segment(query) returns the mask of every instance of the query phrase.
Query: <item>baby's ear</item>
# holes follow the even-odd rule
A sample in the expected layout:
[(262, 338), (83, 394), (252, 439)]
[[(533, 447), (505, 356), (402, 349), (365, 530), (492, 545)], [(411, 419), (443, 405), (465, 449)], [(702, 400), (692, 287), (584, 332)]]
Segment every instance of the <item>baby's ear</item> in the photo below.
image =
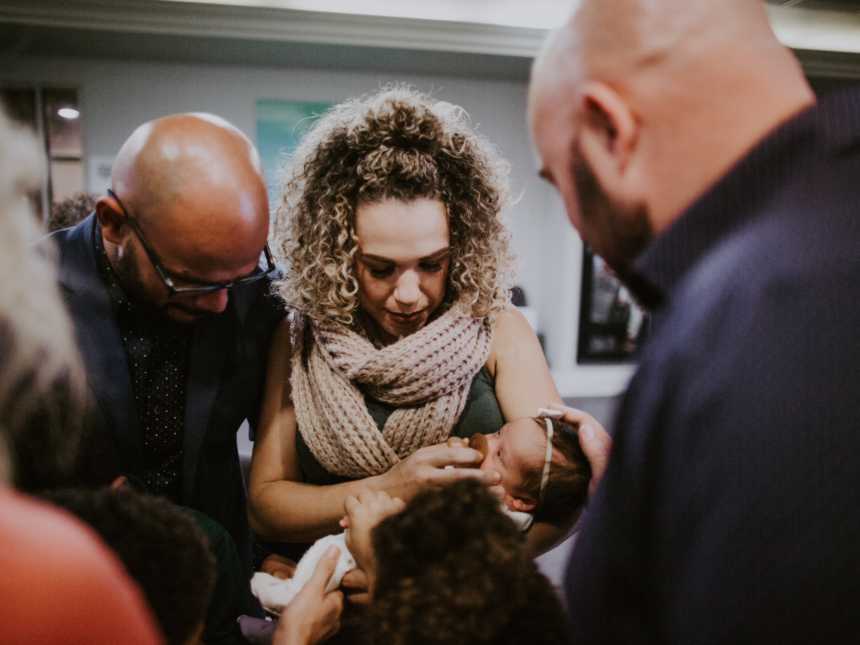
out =
[(532, 512), (536, 506), (537, 502), (531, 499), (520, 497), (516, 497), (507, 492), (505, 493), (504, 502), (509, 509), (522, 512)]

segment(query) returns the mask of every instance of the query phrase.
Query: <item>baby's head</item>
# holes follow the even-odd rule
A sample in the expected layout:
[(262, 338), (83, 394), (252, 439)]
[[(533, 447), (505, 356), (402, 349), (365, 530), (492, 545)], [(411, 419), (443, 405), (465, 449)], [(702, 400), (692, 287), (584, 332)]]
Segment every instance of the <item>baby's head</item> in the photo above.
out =
[[(562, 522), (570, 518), (572, 512), (584, 504), (591, 475), (590, 466), (580, 447), (577, 427), (560, 420), (541, 417), (525, 417), (510, 421), (494, 434), (472, 436), (469, 444), (483, 453), (485, 457), (480, 468), (496, 470), (502, 477), (499, 492), (508, 509), (533, 513), (537, 521)], [(552, 426), (552, 448), (547, 481), (541, 489), (547, 450), (547, 420)]]

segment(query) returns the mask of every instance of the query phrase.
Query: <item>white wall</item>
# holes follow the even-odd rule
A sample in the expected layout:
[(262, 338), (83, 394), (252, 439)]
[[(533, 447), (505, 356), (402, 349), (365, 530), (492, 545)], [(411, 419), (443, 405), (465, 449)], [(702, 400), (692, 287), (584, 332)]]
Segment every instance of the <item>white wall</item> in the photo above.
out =
[(550, 188), (537, 178), (526, 126), (526, 84), (517, 82), (422, 76), (393, 76), (371, 72), (349, 73), (281, 67), (247, 67), (198, 64), (171, 64), (85, 59), (18, 58), (0, 63), (0, 81), (41, 83), (77, 87), (80, 93), (85, 158), (113, 156), (130, 132), (142, 122), (171, 112), (210, 111), (227, 118), (254, 139), (256, 128), (255, 101), (260, 98), (334, 102), (374, 90), (386, 82), (405, 81), (440, 98), (464, 106), (479, 131), (495, 143), (510, 163), (512, 195), (518, 198), (506, 212), (519, 262), (519, 282), (538, 311), (547, 342), (547, 354), (554, 368), (565, 371), (558, 376), (565, 396), (596, 396), (616, 394), (624, 386), (629, 368), (580, 368), (573, 372), (580, 270), (581, 245), (563, 215), (563, 210)]

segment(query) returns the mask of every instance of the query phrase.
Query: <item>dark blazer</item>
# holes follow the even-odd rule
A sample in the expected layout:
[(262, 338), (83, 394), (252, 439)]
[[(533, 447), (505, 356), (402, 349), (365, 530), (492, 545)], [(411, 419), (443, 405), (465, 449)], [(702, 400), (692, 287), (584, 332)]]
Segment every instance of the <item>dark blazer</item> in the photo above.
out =
[(608, 470), (591, 504), (569, 565), (566, 585), (574, 643), (675, 643), (680, 644), (849, 642), (860, 633), (860, 287), (860, 91), (830, 97), (776, 129), (654, 241), (636, 263), (637, 274), (662, 296), (649, 342), (619, 412)]
[[(246, 514), (246, 501), (236, 443), (236, 431), (247, 418), (253, 427), (260, 409), (268, 348), (274, 328), (283, 315), (266, 280), (231, 292), (227, 312), (196, 325), (191, 344), (186, 401), (181, 504), (199, 510), (220, 523), (230, 532), (243, 559), (250, 562), (250, 545)], [(127, 358), (105, 286), (98, 271), (93, 240), (97, 230), (95, 216), (91, 215), (75, 227), (59, 231), (50, 236), (59, 249), (59, 278), (63, 294), (74, 324), (95, 404), (95, 423), (101, 440), (111, 445), (99, 446), (102, 459), (116, 463), (100, 465), (108, 472), (140, 473), (143, 444), (131, 389)]]

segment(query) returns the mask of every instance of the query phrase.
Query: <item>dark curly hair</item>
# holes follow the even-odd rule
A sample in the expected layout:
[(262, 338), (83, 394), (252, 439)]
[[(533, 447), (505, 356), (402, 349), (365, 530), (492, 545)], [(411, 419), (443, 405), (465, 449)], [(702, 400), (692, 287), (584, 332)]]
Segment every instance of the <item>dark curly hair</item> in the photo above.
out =
[[(12, 483), (17, 490), (33, 494), (54, 488), (75, 485), (77, 464), (92, 424), (94, 410), (87, 403), (84, 393), (69, 372), (57, 375), (55, 382), (38, 383), (38, 367), (34, 366), (33, 372), (27, 374), (12, 388), (13, 396), (5, 405), (0, 405), (0, 414), (4, 427), (0, 435), (4, 435), (12, 464)], [(0, 320), (0, 357), (8, 340), (2, 336), (6, 327)]]
[(512, 258), (509, 248), (509, 235), (499, 215), (507, 193), (507, 166), (491, 145), (470, 129), (464, 110), (404, 87), (393, 87), (364, 98), (349, 100), (331, 109), (309, 131), (291, 159), (283, 179), (283, 199), (276, 215), (274, 233), (276, 251), (289, 267), (286, 277), (277, 287), (287, 303), (317, 322), (335, 320), (348, 325), (355, 323), (359, 289), (354, 267), (357, 244), (354, 219), (357, 206), (390, 198), (408, 201), (418, 198), (439, 199), (446, 206), (450, 230), (451, 266), (444, 306), (457, 302), (469, 316), (483, 317), (500, 311), (507, 305), (512, 278)]
[(367, 630), (370, 642), (398, 645), (522, 644), (538, 645), (566, 642), (566, 619), (558, 597), (547, 580), (525, 552), (523, 535), (500, 510), (499, 502), (481, 485), (473, 481), (463, 481), (444, 488), (426, 491), (417, 496), (404, 511), (385, 520), (373, 530), (372, 539), (378, 571), (373, 603), (369, 610)]
[(51, 208), (50, 214), (47, 223), (47, 230), (50, 232), (74, 226), (94, 211), (98, 196), (93, 194), (83, 192), (79, 192), (59, 202), (54, 203)]
[[(541, 499), (540, 493), (543, 465), (526, 475), (523, 482), (523, 489), (531, 496), (539, 501), (534, 513), (534, 520), (560, 524), (570, 519), (575, 511), (585, 504), (591, 475), (591, 467), (580, 446), (578, 435), (578, 426), (556, 419), (550, 419), (553, 426), (553, 448), (560, 453), (562, 459), (555, 459), (551, 462), (548, 481)], [(533, 419), (543, 430), (545, 421), (542, 417)]]
[(67, 510), (92, 527), (121, 560), (129, 575), (140, 586), (169, 644), (181, 645), (187, 641), (204, 619), (209, 603), (215, 579), (215, 563), (205, 536), (188, 514), (167, 500), (126, 489), (104, 488), (96, 491), (71, 489), (52, 492), (43, 496), (49, 501)]

